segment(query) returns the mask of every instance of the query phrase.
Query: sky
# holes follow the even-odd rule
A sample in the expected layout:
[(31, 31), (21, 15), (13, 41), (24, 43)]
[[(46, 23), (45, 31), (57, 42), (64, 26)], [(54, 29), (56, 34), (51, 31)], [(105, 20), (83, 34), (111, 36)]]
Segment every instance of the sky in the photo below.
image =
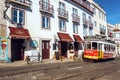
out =
[(106, 13), (107, 23), (114, 24), (112, 25), (117, 24), (119, 23), (120, 25), (120, 0), (93, 0), (96, 2), (100, 5), (102, 6)]

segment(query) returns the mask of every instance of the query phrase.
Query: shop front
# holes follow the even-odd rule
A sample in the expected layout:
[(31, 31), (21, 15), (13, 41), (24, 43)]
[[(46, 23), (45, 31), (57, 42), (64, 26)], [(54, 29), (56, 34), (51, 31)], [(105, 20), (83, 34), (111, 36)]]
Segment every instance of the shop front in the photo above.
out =
[(73, 41), (69, 34), (63, 33), (57, 33), (60, 40), (58, 43), (59, 49), (58, 47), (58, 51), (59, 51), (62, 58), (62, 59), (66, 58), (70, 58), (70, 54), (74, 55), (73, 45)]
[(74, 42), (74, 49), (76, 57), (79, 58), (82, 56), (83, 50), (83, 41), (79, 35), (73, 35), (75, 41)]
[(24, 58), (24, 52), (26, 47), (25, 43), (26, 45), (27, 40), (31, 39), (30, 38), (30, 35), (28, 30), (26, 29), (21, 28), (9, 27), (10, 33), (9, 38), (10, 36), (10, 40), (11, 46), (10, 44), (11, 57), (11, 61), (23, 60)]

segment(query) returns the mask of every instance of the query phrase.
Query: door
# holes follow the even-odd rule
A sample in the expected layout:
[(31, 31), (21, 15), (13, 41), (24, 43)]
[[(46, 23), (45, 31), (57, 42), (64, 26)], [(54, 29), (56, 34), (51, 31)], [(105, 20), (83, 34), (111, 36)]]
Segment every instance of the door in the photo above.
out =
[(21, 60), (25, 59), (24, 58), (24, 48), (23, 47), (24, 39), (11, 39), (11, 51), (12, 61)]
[(99, 51), (98, 55), (99, 53), (99, 58), (103, 58), (103, 54), (102, 43), (99, 43)]
[(65, 57), (67, 57), (67, 52), (68, 48), (67, 50), (68, 46), (67, 48), (67, 42), (61, 42), (61, 55)]
[(44, 40), (43, 42), (42, 40), (42, 59), (49, 59), (50, 49), (50, 41), (48, 41)]

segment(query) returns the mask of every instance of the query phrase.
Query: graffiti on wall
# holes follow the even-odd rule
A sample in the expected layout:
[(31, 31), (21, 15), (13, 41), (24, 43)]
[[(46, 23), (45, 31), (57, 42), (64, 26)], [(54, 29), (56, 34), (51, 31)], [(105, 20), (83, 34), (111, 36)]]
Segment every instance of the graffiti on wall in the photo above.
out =
[(8, 38), (0, 38), (0, 60), (6, 60), (4, 61), (9, 62), (8, 49)]

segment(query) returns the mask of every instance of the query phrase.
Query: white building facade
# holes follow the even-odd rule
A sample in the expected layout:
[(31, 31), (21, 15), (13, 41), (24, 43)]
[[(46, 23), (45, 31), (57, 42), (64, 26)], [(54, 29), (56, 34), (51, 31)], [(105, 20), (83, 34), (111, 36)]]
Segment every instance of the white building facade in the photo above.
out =
[(94, 9), (94, 13), (93, 17), (94, 23), (94, 29), (95, 35), (103, 35), (107, 36), (107, 26), (106, 17), (106, 13), (102, 7), (92, 0), (90, 0)]
[(6, 14), (7, 16), (6, 20), (9, 33), (9, 54), (12, 61), (25, 59), (23, 58), (26, 56), (24, 55), (25, 51), (34, 50), (38, 50), (39, 52), (39, 58), (42, 57), (42, 59), (54, 59), (55, 57), (55, 52), (59, 54), (57, 55), (60, 55), (62, 59), (65, 58), (71, 58), (71, 55), (77, 54), (80, 55), (82, 54), (82, 47), (83, 47), (81, 42), (84, 40), (84, 36), (90, 36), (94, 35), (93, 28), (93, 9), (88, 1), (80, 0), (30, 0), (25, 0), (25, 2), (21, 0), (10, 0), (10, 4), (11, 4)]

